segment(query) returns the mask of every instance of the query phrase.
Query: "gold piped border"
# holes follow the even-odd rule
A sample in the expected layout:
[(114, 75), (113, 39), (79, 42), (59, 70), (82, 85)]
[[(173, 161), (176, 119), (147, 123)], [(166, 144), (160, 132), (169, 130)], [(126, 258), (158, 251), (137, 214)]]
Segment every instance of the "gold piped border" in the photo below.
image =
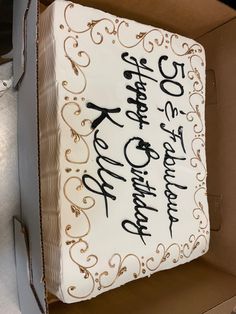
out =
[[(100, 273), (93, 273), (92, 268), (97, 265), (99, 258), (93, 254), (88, 255), (86, 259), (86, 266), (79, 263), (74, 256), (75, 251), (85, 254), (89, 250), (89, 245), (85, 237), (89, 234), (91, 226), (87, 211), (94, 207), (96, 201), (91, 197), (87, 196), (82, 199), (82, 205), (73, 202), (68, 195), (67, 186), (74, 180), (75, 190), (79, 193), (83, 187), (81, 178), (77, 176), (70, 176), (64, 184), (63, 192), (70, 206), (71, 211), (76, 218), (85, 217), (88, 225), (87, 231), (82, 234), (71, 234), (72, 225), (67, 225), (64, 232), (68, 238), (65, 244), (69, 246), (69, 255), (72, 262), (76, 265), (86, 281), (89, 281), (89, 290), (85, 295), (80, 295), (76, 286), (72, 285), (67, 288), (68, 295), (75, 299), (82, 300), (88, 298), (96, 288), (100, 290), (110, 288), (123, 274), (128, 272), (127, 262), (132, 259), (136, 262), (137, 268), (131, 275), (131, 279), (138, 279), (148, 271), (152, 273), (157, 271), (163, 263), (170, 259), (176, 265), (182, 258), (189, 258), (199, 246), (203, 247), (201, 254), (205, 253), (208, 247), (209, 221), (200, 195), (206, 195), (206, 180), (207, 172), (203, 158), (205, 147), (205, 141), (204, 126), (199, 108), (204, 105), (204, 88), (203, 81), (198, 70), (199, 66), (204, 68), (204, 62), (200, 54), (204, 51), (198, 43), (190, 44), (182, 42), (184, 38), (174, 34), (165, 33), (162, 29), (155, 28), (137, 33), (132, 43), (122, 41), (122, 31), (128, 32), (130, 28), (129, 22), (124, 20), (105, 18), (88, 22), (86, 28), (81, 30), (75, 29), (69, 24), (68, 12), (74, 8), (75, 4), (69, 3), (64, 10), (64, 24), (59, 25), (60, 29), (68, 34), (64, 41), (64, 50), (65, 56), (71, 65), (72, 72), (81, 82), (81, 88), (77, 90), (72, 90), (68, 81), (61, 81), (62, 87), (73, 96), (81, 94), (86, 90), (87, 82), (84, 71), (91, 64), (90, 56), (84, 51), (77, 52), (77, 57), (80, 61), (69, 55), (68, 50), (69, 43), (73, 48), (77, 49), (80, 36), (87, 33), (94, 44), (99, 45), (103, 43), (105, 35), (112, 36), (112, 44), (117, 43), (128, 49), (141, 45), (147, 53), (151, 53), (159, 46), (169, 47), (177, 57), (188, 55), (189, 62), (191, 70), (187, 74), (188, 78), (193, 81), (192, 88), (189, 92), (189, 101), (190, 109), (186, 116), (187, 120), (193, 124), (194, 137), (191, 144), (193, 155), (190, 159), (190, 164), (196, 171), (196, 185), (193, 197), (196, 206), (193, 210), (193, 218), (199, 221), (199, 235), (190, 234), (188, 242), (182, 244), (174, 243), (166, 247), (162, 243), (158, 244), (154, 255), (146, 259), (130, 253), (123, 257), (118, 253), (114, 253), (108, 261), (108, 269)], [(87, 153), (85, 160), (74, 160), (70, 159), (71, 149), (65, 149), (65, 159), (68, 163), (85, 164), (89, 161), (90, 153), (86, 138), (92, 133), (91, 129), (86, 133), (80, 133), (71, 126), (65, 115), (65, 110), (74, 106), (76, 110), (72, 113), (79, 116), (81, 112), (81, 107), (74, 96), (73, 101), (68, 101), (68, 96), (61, 110), (61, 117), (70, 130), (74, 143), (82, 142)], [(88, 119), (81, 121), (81, 127), (92, 122)], [(178, 40), (179, 44), (177, 52), (175, 44)]]

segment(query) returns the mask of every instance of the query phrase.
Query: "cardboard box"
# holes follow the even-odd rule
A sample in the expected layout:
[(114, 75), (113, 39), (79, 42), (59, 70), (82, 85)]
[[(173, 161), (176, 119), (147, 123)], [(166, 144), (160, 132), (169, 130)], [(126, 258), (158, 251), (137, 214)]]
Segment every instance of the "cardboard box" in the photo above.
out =
[(207, 88), (206, 111), (208, 180), (208, 193), (210, 209), (211, 231), (210, 251), (204, 256), (194, 261), (170, 270), (159, 272), (148, 278), (129, 283), (118, 289), (112, 290), (91, 300), (67, 305), (58, 301), (48, 304), (44, 275), (40, 205), (38, 116), (38, 59), (37, 55), (38, 33), (38, 18), (41, 11), (52, 1), (46, 0), (40, 2), (36, 0), (14, 0), (14, 11), (13, 39), (14, 47), (14, 84), (18, 91), (18, 124), (19, 168), (21, 191), (21, 216), (14, 219), (15, 250), (20, 307), (23, 314), (35, 314), (40, 313), (61, 314), (123, 313), (136, 314), (198, 314), (202, 313), (215, 314), (236, 313), (236, 213), (235, 209), (236, 197), (235, 189), (236, 185), (236, 129), (235, 125), (236, 107), (235, 85), (236, 81), (236, 11), (215, 0), (167, 0), (163, 1), (147, 0), (143, 1), (81, 0), (81, 4), (92, 6), (120, 16), (125, 17), (166, 29), (198, 40), (205, 47), (207, 60)]

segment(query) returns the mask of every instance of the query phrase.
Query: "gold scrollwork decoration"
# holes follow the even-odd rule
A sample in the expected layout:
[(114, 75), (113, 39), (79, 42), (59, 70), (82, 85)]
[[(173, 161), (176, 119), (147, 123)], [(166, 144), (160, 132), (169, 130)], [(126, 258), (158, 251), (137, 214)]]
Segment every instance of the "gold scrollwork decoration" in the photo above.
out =
[[(67, 291), (69, 295), (75, 298), (82, 299), (86, 298), (94, 291), (95, 281), (93, 276), (89, 269), (94, 267), (98, 262), (98, 257), (93, 254), (89, 255), (86, 259), (87, 265), (83, 265), (79, 263), (74, 256), (74, 252), (78, 252), (78, 248), (80, 247), (80, 253), (82, 254), (86, 253), (89, 247), (88, 243), (84, 238), (89, 234), (91, 227), (90, 221), (85, 211), (92, 208), (95, 204), (95, 200), (91, 197), (87, 196), (83, 197), (82, 201), (83, 205), (81, 207), (73, 201), (71, 199), (68, 195), (67, 187), (69, 182), (73, 180), (80, 181), (76, 185), (75, 189), (78, 193), (83, 189), (82, 180), (78, 177), (73, 177), (68, 178), (64, 185), (63, 189), (64, 195), (67, 200), (70, 204), (71, 210), (73, 214), (77, 217), (84, 216), (87, 222), (87, 229), (81, 234), (75, 234), (77, 235), (71, 233), (72, 225), (67, 225), (65, 229), (65, 233), (69, 240), (65, 243), (70, 246), (69, 251), (69, 255), (71, 259), (78, 267), (80, 271), (84, 276), (85, 279), (90, 279), (91, 282), (89, 291), (86, 295), (80, 296), (73, 293), (77, 287), (73, 286), (68, 287)], [(89, 206), (87, 204), (90, 202)]]
[(189, 78), (189, 79), (194, 81), (193, 84), (193, 92), (199, 92), (203, 90), (203, 84), (198, 67), (197, 68), (194, 64), (195, 61), (193, 61), (198, 59), (198, 62), (200, 59), (200, 66), (204, 67), (202, 66), (204, 66), (203, 58), (202, 60), (201, 56), (194, 54), (189, 57), (191, 70), (190, 71), (189, 70), (187, 74)]
[[(155, 271), (159, 268), (161, 264), (171, 257), (171, 253), (174, 252), (175, 254), (172, 260), (173, 263), (177, 263), (179, 261), (180, 255), (180, 251), (181, 249), (179, 244), (175, 243), (174, 243), (170, 245), (167, 248), (163, 245), (165, 244), (159, 243), (156, 249), (156, 255), (157, 259), (154, 258), (156, 257), (151, 257), (146, 260), (146, 266), (148, 270), (153, 272)], [(153, 267), (152, 265), (153, 263)]]
[(80, 178), (76, 176), (73, 176), (68, 178), (64, 184), (63, 189), (63, 193), (66, 199), (71, 205), (71, 210), (73, 214), (75, 214), (76, 218), (80, 216), (82, 213), (86, 219), (88, 227), (86, 232), (79, 236), (78, 235), (74, 236), (69, 232), (71, 230), (71, 226), (68, 226), (68, 228), (66, 228), (66, 235), (70, 237), (71, 238), (79, 238), (81, 239), (87, 235), (90, 231), (91, 226), (90, 223), (89, 219), (85, 211), (92, 208), (95, 204), (95, 200), (91, 196), (87, 196), (83, 197), (82, 201), (83, 205), (79, 205), (71, 200), (71, 199), (68, 195), (68, 184), (73, 180), (79, 182), (76, 184), (75, 191), (80, 193), (83, 188), (83, 184), (81, 178)]
[(194, 208), (193, 213), (194, 218), (198, 220), (200, 219), (199, 225), (200, 229), (205, 229), (207, 228), (209, 223), (208, 218), (204, 210), (204, 208), (203, 203), (199, 200), (197, 199), (199, 194), (202, 193), (206, 193), (206, 188), (204, 187), (200, 187), (195, 191), (194, 196), (194, 201), (196, 205), (196, 208)]
[[(201, 111), (199, 110), (200, 106), (204, 105), (204, 99), (203, 95), (195, 92), (189, 96), (189, 103), (191, 107), (193, 110), (188, 112), (186, 115), (188, 121), (192, 122), (196, 116), (197, 118), (199, 123), (196, 122), (194, 125), (194, 132), (197, 133), (201, 133), (203, 130), (203, 122), (201, 116)], [(195, 98), (197, 98), (197, 100), (192, 100)], [(194, 101), (194, 105), (193, 103)]]
[(87, 27), (86, 28), (82, 30), (74, 29), (70, 24), (68, 20), (68, 9), (70, 9), (74, 7), (74, 3), (69, 3), (65, 9), (64, 13), (64, 17), (67, 27), (68, 25), (69, 30), (75, 33), (76, 34), (82, 34), (88, 32), (90, 33), (90, 37), (94, 44), (100, 44), (102, 43), (104, 39), (104, 35), (100, 31), (96, 30), (98, 27), (104, 24), (104, 28), (105, 32), (109, 35), (116, 35), (115, 24), (111, 19), (105, 18), (104, 18), (97, 20), (93, 20), (87, 23)]
[[(124, 257), (122, 258), (120, 254), (116, 253), (115, 254), (114, 253), (110, 259), (109, 258), (108, 264), (111, 269), (113, 269), (117, 268), (115, 272), (115, 275), (111, 282), (108, 284), (103, 283), (102, 280), (105, 277), (109, 276), (109, 272), (107, 271), (102, 272), (99, 276), (98, 281), (99, 283), (98, 290), (101, 290), (101, 288), (107, 288), (112, 286), (120, 276), (127, 272), (127, 266), (125, 266), (125, 261), (128, 261), (126, 260), (131, 258), (135, 259), (137, 262), (138, 268), (137, 272), (133, 272), (133, 278), (136, 279), (140, 276), (141, 272), (141, 263), (139, 258), (134, 254), (128, 254)], [(117, 258), (118, 259), (118, 263), (117, 263), (113, 261)]]
[[(74, 142), (74, 143), (78, 143), (81, 140), (83, 143), (86, 150), (87, 151), (85, 160), (80, 161), (76, 160), (72, 160), (69, 156), (71, 153), (71, 149), (67, 149), (65, 152), (65, 157), (68, 162), (78, 164), (83, 164), (87, 163), (89, 159), (90, 153), (89, 147), (85, 139), (87, 137), (94, 131), (90, 128), (89, 132), (88, 132), (84, 134), (80, 133), (74, 129), (68, 121), (65, 116), (65, 109), (69, 107), (75, 106), (77, 110), (74, 111), (73, 114), (79, 116), (81, 112), (81, 110), (80, 105), (76, 102), (72, 101), (74, 102), (68, 102), (64, 104), (61, 110), (61, 116), (66, 125), (68, 126), (71, 131), (71, 137), (73, 138)], [(87, 124), (91, 125), (92, 121), (88, 119), (83, 119), (80, 124), (84, 128)]]
[[(88, 25), (90, 32), (90, 36), (93, 42), (98, 45), (102, 43), (104, 39), (104, 35), (101, 32), (97, 31), (95, 33), (95, 29), (98, 25), (105, 24), (104, 28), (105, 32), (109, 35), (115, 35), (116, 33), (115, 28), (115, 24), (112, 20), (105, 18), (98, 20), (92, 20), (92, 21), (88, 23)], [(96, 40), (95, 36), (95, 34), (98, 38)]]
[[(164, 40), (164, 36), (161, 30), (156, 28), (152, 29), (149, 31), (145, 32), (141, 32), (136, 35), (136, 38), (137, 42), (130, 44), (124, 43), (121, 39), (121, 27), (124, 26), (129, 27), (129, 23), (125, 21), (121, 21), (118, 26), (117, 29), (117, 36), (118, 40), (123, 47), (128, 48), (132, 48), (138, 46), (141, 42), (145, 51), (149, 53), (153, 51), (155, 46), (160, 46), (163, 44)], [(159, 37), (160, 38), (156, 37), (152, 40), (148, 40), (151, 34), (156, 33)]]
[(69, 61), (71, 65), (73, 71), (76, 76), (82, 76), (82, 87), (78, 90), (73, 90), (69, 87), (69, 83), (67, 80), (63, 80), (62, 83), (63, 88), (68, 91), (74, 94), (79, 94), (83, 93), (86, 88), (87, 84), (87, 80), (85, 75), (82, 69), (88, 67), (90, 63), (90, 58), (88, 54), (84, 51), (79, 51), (76, 56), (78, 58), (84, 58), (85, 62), (84, 63), (80, 63), (71, 56), (68, 51), (68, 41), (71, 41), (73, 44), (73, 48), (78, 48), (78, 41), (75, 37), (71, 36), (68, 36), (64, 41), (64, 48), (65, 56)]
[(192, 167), (197, 168), (199, 164), (203, 170), (204, 171), (198, 171), (196, 175), (196, 179), (200, 182), (204, 181), (206, 178), (207, 172), (206, 167), (203, 160), (202, 161), (201, 153), (201, 149), (199, 148), (196, 149), (196, 143), (200, 144), (200, 147), (205, 148), (205, 143), (203, 139), (199, 137), (193, 139), (191, 145), (192, 151), (194, 155), (195, 156), (190, 159), (190, 165), (191, 163)]
[(149, 271), (154, 272), (160, 267), (162, 263), (165, 263), (168, 259), (172, 258), (172, 263), (177, 264), (183, 257), (188, 258), (189, 258), (193, 252), (201, 244), (200, 239), (204, 239), (205, 243), (205, 245), (201, 252), (202, 254), (206, 251), (207, 245), (207, 241), (206, 236), (201, 234), (196, 239), (196, 236), (192, 234), (189, 238), (189, 241), (181, 245), (177, 243), (174, 243), (170, 245), (166, 248), (164, 244), (160, 243), (157, 247), (156, 252), (156, 257), (151, 257), (146, 260), (146, 266)]
[[(79, 264), (75, 258), (73, 256), (73, 250), (78, 250), (77, 246), (82, 242), (81, 238), (80, 240), (73, 242), (69, 249), (69, 254), (71, 259), (78, 267), (80, 271), (84, 276), (85, 281), (90, 279), (90, 286), (89, 290), (86, 294), (82, 295), (75, 294), (77, 287), (73, 285), (69, 286), (67, 289), (68, 294), (72, 297), (78, 299), (86, 299), (94, 291), (95, 285), (95, 280), (93, 275), (89, 269), (93, 268), (98, 262), (98, 258), (97, 256), (92, 254), (88, 256), (87, 255), (86, 261), (88, 264), (86, 266)], [(83, 249), (79, 250), (82, 251), (82, 250)]]
[[(76, 29), (71, 26), (68, 20), (68, 10), (73, 8), (74, 4), (70, 2), (65, 9), (64, 14), (65, 22), (69, 30), (78, 35), (85, 33), (89, 31), (92, 42), (96, 44), (100, 44), (104, 41), (104, 36), (101, 31), (98, 31), (98, 27), (104, 24), (104, 29), (107, 34), (117, 36), (118, 41), (123, 47), (128, 48), (132, 48), (142, 43), (144, 50), (149, 53), (153, 51), (155, 46), (161, 46), (164, 41), (164, 36), (162, 30), (157, 28), (154, 28), (148, 31), (139, 32), (135, 37), (136, 42), (132, 44), (123, 43), (125, 42), (121, 38), (121, 30), (124, 26), (128, 28), (129, 27), (129, 23), (123, 20), (118, 24), (116, 29), (116, 23), (118, 23), (118, 19), (115, 20), (115, 22), (108, 18), (104, 18), (97, 20), (92, 20), (88, 22), (86, 28), (81, 30)], [(150, 36), (155, 33), (158, 36), (150, 40)]]
[[(202, 53), (203, 50), (202, 49), (201, 45), (197, 43), (190, 45), (189, 44), (185, 42), (181, 44), (181, 48), (184, 50), (181, 52), (179, 52), (174, 49), (173, 44), (174, 39), (179, 39), (179, 35), (175, 34), (172, 34), (170, 38), (170, 45), (171, 49), (174, 53), (175, 55), (180, 56), (184, 56), (189, 54), (198, 53)], [(182, 40), (182, 37), (181, 38)]]
[(198, 235), (197, 237), (193, 234), (189, 236), (189, 241), (184, 244), (183, 246), (182, 253), (185, 258), (189, 258), (196, 249), (200, 246), (202, 240), (203, 242), (204, 240), (205, 245), (201, 247), (203, 247), (201, 251), (201, 254), (203, 254), (206, 252), (208, 243), (206, 236), (202, 234)]

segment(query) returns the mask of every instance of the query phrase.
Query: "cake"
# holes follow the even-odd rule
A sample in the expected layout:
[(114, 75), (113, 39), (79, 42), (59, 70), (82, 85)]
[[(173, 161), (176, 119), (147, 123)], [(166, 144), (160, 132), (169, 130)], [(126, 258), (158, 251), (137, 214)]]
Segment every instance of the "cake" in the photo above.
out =
[(41, 211), (43, 226), (43, 238), (44, 258), (47, 289), (65, 303), (71, 303), (89, 299), (99, 294), (122, 285), (132, 280), (151, 275), (158, 271), (171, 268), (192, 260), (207, 252), (209, 244), (209, 224), (206, 181), (205, 128), (205, 55), (203, 47), (194, 40), (157, 28), (114, 16), (95, 9), (64, 1), (55, 1), (41, 14), (39, 29), (39, 106)]

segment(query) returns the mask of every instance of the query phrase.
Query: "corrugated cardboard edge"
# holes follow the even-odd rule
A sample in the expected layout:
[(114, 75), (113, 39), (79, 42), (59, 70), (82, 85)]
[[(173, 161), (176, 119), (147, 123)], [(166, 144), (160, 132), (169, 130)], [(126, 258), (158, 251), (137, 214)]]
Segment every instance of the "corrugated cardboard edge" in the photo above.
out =
[(39, 111), (39, 66), (38, 62), (39, 54), (39, 26), (40, 6), (40, 0), (36, 0), (37, 2), (37, 28), (36, 33), (37, 31), (36, 48), (37, 59), (36, 62), (36, 72), (37, 82), (36, 86), (37, 104), (37, 131), (38, 151), (38, 174), (39, 194), (39, 203), (40, 223), (40, 227), (41, 247), (42, 257), (43, 265), (42, 263), (43, 270), (42, 268), (44, 279), (44, 293), (46, 309), (46, 313), (49, 313), (49, 311), (47, 299), (47, 290), (45, 276), (45, 260), (43, 240), (43, 234), (42, 217), (42, 213), (41, 194), (41, 190), (40, 169), (40, 132)]
[[(18, 104), (20, 115), (18, 115), (18, 127), (20, 131), (18, 141), (21, 146), (20, 161), (19, 167), (24, 166), (20, 172), (23, 172), (22, 180), (25, 184), (23, 191), (29, 190), (30, 176), (26, 181), (27, 173), (24, 174), (25, 168), (25, 162), (32, 160), (31, 169), (33, 163), (38, 166), (32, 174), (35, 178), (32, 183), (33, 189), (37, 196), (29, 197), (29, 203), (24, 195), (25, 209), (23, 203), (20, 214), (22, 219), (14, 218), (15, 250), (17, 274), (18, 292), (20, 307), (23, 314), (48, 313), (45, 277), (43, 257), (44, 257), (43, 248), (42, 232), (41, 209), (40, 197), (39, 150), (38, 84), (38, 34), (39, 4), (39, 0), (26, 0), (24, 1), (14, 0), (14, 24), (15, 26), (13, 35), (14, 45), (14, 58), (13, 62), (14, 72), (14, 86), (19, 88), (18, 96), (19, 100)], [(19, 125), (23, 123), (22, 119), (27, 110), (27, 106), (32, 106), (27, 119), (31, 119), (31, 125), (35, 123), (31, 136), (24, 138), (27, 127)], [(25, 231), (26, 229), (22, 222), (29, 224), (32, 219), (37, 219), (36, 225), (38, 231), (34, 240), (32, 227), (28, 229), (29, 233)], [(31, 71), (37, 79), (30, 84), (30, 71)], [(40, 259), (37, 263), (37, 256), (34, 255), (35, 251), (39, 253)], [(24, 230), (24, 238), (19, 230)], [(36, 206), (31, 207), (32, 199)], [(28, 63), (28, 76), (25, 71), (27, 67)], [(26, 147), (22, 147), (22, 143), (26, 143)], [(29, 96), (27, 93), (27, 88), (29, 88)], [(31, 218), (31, 212), (35, 214)]]
[(26, 228), (22, 222), (16, 217), (13, 217), (14, 238), (15, 252), (15, 260), (17, 273), (18, 295), (21, 309), (22, 313), (30, 313), (34, 314), (41, 313), (45, 313), (41, 305), (34, 287), (32, 280), (32, 271), (30, 267), (30, 255), (28, 241), (28, 237)]

